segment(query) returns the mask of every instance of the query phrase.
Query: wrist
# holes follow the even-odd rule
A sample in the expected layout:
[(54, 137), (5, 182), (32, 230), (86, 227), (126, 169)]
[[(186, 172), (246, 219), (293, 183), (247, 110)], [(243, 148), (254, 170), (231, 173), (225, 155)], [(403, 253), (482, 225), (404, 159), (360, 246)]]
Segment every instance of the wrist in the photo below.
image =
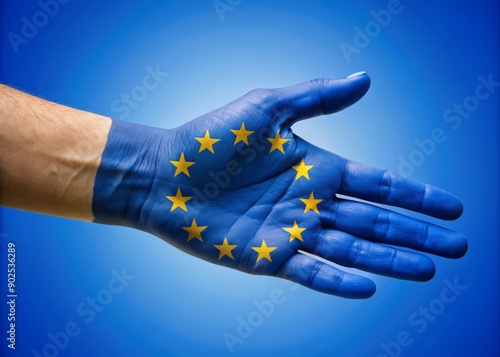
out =
[(108, 138), (95, 179), (92, 206), (95, 222), (100, 223), (128, 226), (145, 230), (145, 218), (147, 214), (142, 211), (152, 187), (155, 183), (155, 179), (159, 165), (158, 158), (166, 155), (161, 151), (166, 150), (166, 145), (161, 145), (169, 130), (151, 127), (139, 124), (113, 120), (109, 133)]

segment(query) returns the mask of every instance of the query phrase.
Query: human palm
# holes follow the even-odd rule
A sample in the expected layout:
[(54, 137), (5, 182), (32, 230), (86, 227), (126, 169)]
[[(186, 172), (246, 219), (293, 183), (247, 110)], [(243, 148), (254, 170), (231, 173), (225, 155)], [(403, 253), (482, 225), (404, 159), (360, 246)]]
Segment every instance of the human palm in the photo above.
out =
[[(428, 281), (434, 274), (434, 263), (426, 256), (415, 252), (422, 251), (448, 257), (459, 257), (466, 253), (467, 242), (461, 234), (363, 202), (338, 197), (337, 193), (366, 201), (397, 206), (444, 219), (454, 219), (460, 216), (463, 206), (458, 199), (447, 192), (381, 169), (353, 162), (316, 147), (293, 134), (291, 127), (296, 121), (341, 110), (359, 100), (368, 89), (370, 81), (366, 73), (354, 77), (336, 80), (317, 80), (282, 89), (253, 91), (231, 103), (175, 129), (165, 130), (136, 126), (131, 130), (129, 124), (114, 122), (101, 167), (108, 168), (108, 174), (97, 174), (94, 209), (98, 221), (130, 225), (154, 234), (185, 251), (206, 260), (251, 273), (283, 277), (320, 291), (346, 297), (369, 297), (375, 292), (375, 284), (367, 278), (344, 272), (328, 262), (397, 278)], [(123, 156), (123, 147), (127, 148), (128, 156)], [(110, 166), (121, 168), (118, 174)], [(118, 207), (111, 212), (106, 206)], [(127, 200), (115, 196), (127, 195)]]

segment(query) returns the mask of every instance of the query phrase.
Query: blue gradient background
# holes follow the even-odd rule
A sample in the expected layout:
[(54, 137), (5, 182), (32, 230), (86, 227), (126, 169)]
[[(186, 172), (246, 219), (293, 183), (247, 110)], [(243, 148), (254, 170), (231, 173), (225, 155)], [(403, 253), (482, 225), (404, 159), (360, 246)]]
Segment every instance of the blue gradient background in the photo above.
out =
[[(210, 264), (187, 255), (152, 236), (130, 229), (87, 223), (0, 208), (1, 228), (1, 355), (31, 356), (50, 342), (47, 334), (61, 332), (69, 321), (77, 322), (82, 331), (57, 355), (62, 356), (220, 356), (231, 355), (222, 337), (225, 332), (236, 334), (238, 316), (245, 318), (256, 309), (252, 301), (268, 299), (274, 289), (282, 290), (285, 301), (242, 343), (234, 346), (236, 356), (273, 355), (304, 356), (376, 356), (383, 351), (380, 344), (394, 342), (401, 331), (408, 331), (412, 344), (401, 349), (400, 356), (497, 356), (500, 350), (499, 271), (499, 88), (455, 130), (442, 119), (445, 111), (474, 93), (480, 75), (499, 81), (499, 3), (495, 1), (401, 1), (402, 11), (348, 63), (339, 46), (341, 42), (353, 43), (355, 25), (362, 28), (373, 19), (369, 11), (385, 9), (388, 2), (280, 1), (245, 0), (219, 18), (212, 1), (70, 1), (16, 54), (7, 37), (10, 32), (20, 34), (23, 15), (30, 19), (40, 8), (36, 1), (1, 2), (1, 40), (0, 81), (53, 101), (116, 118), (123, 114), (112, 110), (111, 103), (141, 83), (147, 66), (158, 66), (170, 75), (123, 119), (169, 129), (216, 108), (257, 87), (280, 87), (319, 77), (341, 77), (363, 69), (372, 77), (372, 88), (359, 103), (341, 113), (297, 124), (293, 131), (317, 145), (352, 159), (398, 171), (399, 156), (407, 158), (416, 147), (415, 141), (430, 137), (433, 129), (442, 127), (448, 138), (412, 172), (412, 177), (452, 191), (464, 201), (465, 213), (457, 222), (438, 222), (466, 234), (471, 245), (467, 256), (457, 261), (436, 258), (436, 278), (425, 284), (373, 276), (379, 291), (369, 300), (357, 301), (328, 296), (272, 278), (252, 276)], [(17, 245), (17, 352), (7, 351), (5, 338), (6, 324), (6, 245), (10, 240)], [(123, 267), (136, 278), (87, 324), (76, 312), (76, 306), (106, 287), (112, 276), (111, 270)], [(468, 286), (421, 334), (407, 322), (410, 315), (440, 298), (445, 279)]]

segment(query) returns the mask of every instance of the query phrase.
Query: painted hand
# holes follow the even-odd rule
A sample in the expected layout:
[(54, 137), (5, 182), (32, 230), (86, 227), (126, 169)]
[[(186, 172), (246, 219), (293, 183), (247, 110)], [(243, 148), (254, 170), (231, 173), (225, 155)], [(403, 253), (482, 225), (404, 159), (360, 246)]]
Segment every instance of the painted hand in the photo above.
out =
[(461, 234), (363, 202), (340, 198), (336, 194), (404, 208), (443, 219), (457, 219), (464, 208), (456, 197), (442, 190), (385, 170), (351, 161), (316, 147), (293, 134), (291, 127), (296, 121), (339, 111), (358, 101), (369, 89), (370, 79), (365, 73), (353, 77), (335, 80), (321, 79), (285, 88), (255, 90), (225, 106), (174, 129), (166, 130), (117, 121), (113, 123), (95, 182), (93, 208), (97, 222), (130, 226), (155, 234), (178, 248), (208, 261), (254, 274), (263, 274), (285, 278), (322, 292), (352, 298), (367, 298), (375, 292), (375, 284), (368, 278), (345, 272), (324, 261), (396, 278), (425, 281), (434, 276), (435, 266), (430, 258), (415, 251), (421, 251), (451, 258), (463, 257), (467, 249), (467, 241)]

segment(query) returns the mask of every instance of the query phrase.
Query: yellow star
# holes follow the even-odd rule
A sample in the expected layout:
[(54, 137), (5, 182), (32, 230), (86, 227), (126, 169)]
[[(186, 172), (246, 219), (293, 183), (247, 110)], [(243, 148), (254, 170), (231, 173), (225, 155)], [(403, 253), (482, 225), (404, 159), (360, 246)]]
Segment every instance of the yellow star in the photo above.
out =
[(253, 247), (251, 248), (257, 252), (258, 252), (258, 256), (256, 260), (256, 262), (260, 261), (261, 259), (265, 258), (271, 262), (272, 260), (270, 254), (270, 253), (276, 249), (278, 248), (276, 247), (268, 247), (265, 241), (263, 239), (261, 246), (259, 247)]
[(188, 169), (191, 166), (195, 164), (195, 162), (190, 162), (185, 160), (184, 154), (182, 151), (179, 161), (170, 161), (176, 168), (176, 170), (174, 174), (174, 178), (175, 177), (182, 172), (183, 173), (190, 177), (190, 175)]
[(312, 210), (317, 213), (319, 214), (319, 211), (316, 205), (323, 201), (323, 199), (315, 199), (314, 194), (312, 191), (308, 199), (300, 199), (306, 206), (305, 205), (304, 213), (310, 210)]
[(248, 136), (255, 132), (253, 131), (246, 130), (244, 122), (242, 122), (240, 129), (236, 130), (230, 130), (232, 133), (236, 135), (235, 142), (234, 140), (234, 144), (235, 146), (238, 142), (242, 141), (247, 145), (249, 145), (248, 138)]
[(193, 198), (191, 197), (193, 196), (182, 196), (182, 194), (180, 188), (178, 188), (175, 196), (167, 196), (165, 197), (171, 201), (172, 201), (172, 206), (170, 212), (171, 212), (177, 208), (180, 208), (186, 212), (187, 212), (186, 203), (188, 201)]
[(213, 144), (221, 140), (219, 139), (214, 139), (210, 137), (208, 129), (207, 129), (204, 137), (195, 137), (196, 140), (201, 143), (200, 147), (199, 152), (201, 152), (207, 148), (210, 152), (214, 153)]
[(283, 144), (291, 140), (289, 139), (282, 139), (280, 135), (278, 130), (274, 138), (266, 138), (272, 145), (270, 151), (270, 153), (277, 149), (278, 150), (282, 152), (284, 154)]
[(295, 220), (294, 223), (292, 227), (287, 228), (283, 228), (283, 230), (288, 231), (286, 232), (290, 233), (290, 240), (288, 241), (292, 242), (295, 239), (297, 239), (301, 241), (304, 241), (300, 233), (307, 229), (305, 228), (300, 228), (297, 223)]
[(195, 219), (193, 219), (192, 222), (191, 226), (187, 227), (183, 227), (181, 228), (189, 233), (188, 240), (188, 242), (194, 238), (198, 239), (199, 241), (203, 242), (202, 235), (201, 237), (201, 232), (205, 230), (208, 226), (198, 226)]
[(303, 157), (299, 165), (291, 167), (297, 171), (297, 172), (295, 180), (297, 180), (301, 177), (303, 176), (309, 180), (309, 175), (308, 171), (312, 168), (313, 168), (313, 165), (306, 165), (304, 159)]
[(224, 240), (222, 244), (220, 245), (214, 245), (214, 247), (218, 249), (220, 251), (219, 254), (218, 260), (227, 255), (229, 257), (234, 260), (234, 258), (231, 251), (237, 247), (237, 245), (232, 245), (228, 244), (227, 238), (224, 238)]

